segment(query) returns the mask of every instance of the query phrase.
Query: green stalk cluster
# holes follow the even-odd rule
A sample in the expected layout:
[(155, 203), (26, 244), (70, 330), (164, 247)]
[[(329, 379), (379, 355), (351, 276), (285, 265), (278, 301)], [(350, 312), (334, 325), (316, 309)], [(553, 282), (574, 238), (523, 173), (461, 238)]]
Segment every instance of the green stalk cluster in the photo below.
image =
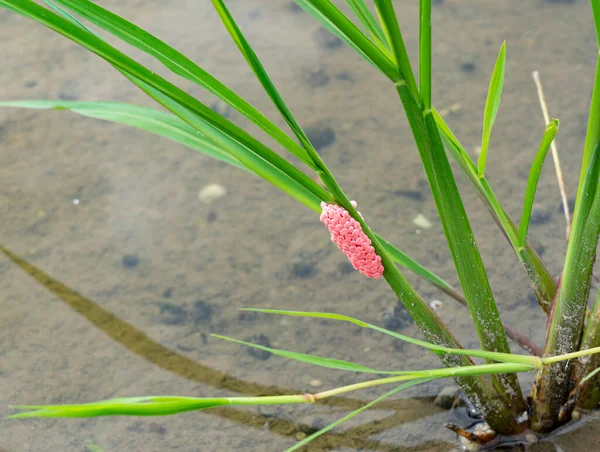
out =
[[(464, 297), (442, 279), (376, 234), (362, 218), (288, 107), (223, 0), (212, 1), (230, 36), (294, 135), (295, 140), (240, 96), (185, 56), (145, 30), (88, 0), (43, 0), (50, 10), (30, 0), (0, 0), (0, 6), (35, 20), (74, 41), (113, 65), (117, 70), (170, 113), (119, 103), (51, 101), (0, 101), (0, 106), (42, 109), (67, 109), (90, 117), (127, 124), (173, 140), (263, 178), (310, 209), (319, 212), (319, 202), (336, 203), (346, 209), (370, 239), (385, 268), (383, 276), (429, 342), (415, 340), (339, 314), (257, 310), (283, 315), (321, 317), (354, 323), (424, 347), (439, 355), (447, 368), (421, 371), (381, 371), (350, 362), (263, 347), (235, 340), (295, 360), (334, 369), (369, 373), (386, 373), (390, 376), (315, 394), (205, 399), (167, 396), (118, 399), (82, 405), (19, 407), (33, 410), (12, 417), (75, 417), (109, 415), (159, 415), (231, 405), (292, 404), (311, 403), (347, 392), (387, 384), (399, 384), (393, 390), (301, 442), (293, 450), (403, 388), (433, 379), (453, 377), (477, 406), (493, 429), (504, 435), (516, 434), (529, 427), (542, 433), (554, 429), (568, 418), (560, 413), (563, 406), (597, 407), (600, 402), (600, 381), (596, 373), (600, 359), (600, 295), (586, 321), (586, 309), (600, 228), (600, 59), (598, 63), (573, 223), (559, 287), (527, 240), (532, 208), (542, 165), (560, 124), (554, 119), (546, 127), (528, 179), (521, 219), (518, 227), (499, 202), (485, 176), (493, 126), (499, 110), (506, 64), (506, 46), (503, 42), (491, 76), (482, 127), (481, 154), (475, 163), (432, 105), (431, 57), (432, 53), (431, 0), (420, 0), (419, 33), (419, 78), (415, 77), (391, 0), (374, 0), (374, 14), (364, 0), (346, 0), (359, 24), (350, 19), (330, 0), (294, 0), (392, 82), (404, 109), (434, 198)], [(508, 240), (525, 269), (542, 309), (550, 316), (543, 357), (512, 354), (477, 245), (459, 193), (446, 150), (458, 164)], [(197, 84), (243, 114), (309, 170), (319, 176), (325, 188), (273, 150), (172, 83), (125, 55), (83, 24), (79, 17), (159, 60), (168, 70)], [(413, 288), (396, 264), (406, 267), (468, 306), (482, 350), (464, 350), (444, 323)], [(515, 373), (538, 370), (531, 423), (524, 422), (522, 412), (529, 412)], [(600, 44), (600, 0), (591, 0), (598, 38)], [(484, 358), (487, 364), (474, 365), (471, 357)], [(519, 340), (520, 335), (511, 329), (510, 336)]]

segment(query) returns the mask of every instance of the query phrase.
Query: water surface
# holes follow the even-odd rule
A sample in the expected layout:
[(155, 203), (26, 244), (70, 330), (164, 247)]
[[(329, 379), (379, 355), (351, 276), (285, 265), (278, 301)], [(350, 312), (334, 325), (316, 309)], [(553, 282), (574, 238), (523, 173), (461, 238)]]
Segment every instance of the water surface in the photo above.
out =
[[(120, 396), (167, 394), (199, 396), (255, 395), (313, 391), (361, 381), (365, 376), (316, 368), (278, 358), (251, 355), (242, 347), (209, 337), (210, 333), (266, 340), (274, 347), (356, 361), (375, 368), (417, 369), (440, 366), (437, 359), (414, 347), (344, 324), (241, 314), (239, 307), (257, 307), (338, 312), (382, 325), (398, 301), (383, 281), (371, 281), (348, 269), (344, 256), (335, 249), (317, 216), (261, 180), (147, 133), (66, 113), (2, 110), (0, 114), (0, 243), (6, 252), (0, 256), (0, 388), (0, 417), (10, 414), (9, 404), (86, 402)], [(232, 0), (227, 3), (299, 121), (323, 139), (321, 155), (375, 230), (454, 285), (457, 281), (432, 199), (400, 103), (384, 77), (285, 0)], [(511, 215), (518, 219), (528, 171), (544, 128), (530, 72), (540, 70), (551, 114), (562, 120), (558, 141), (569, 197), (575, 194), (597, 50), (588, 1), (434, 1), (433, 99), (465, 147), (476, 155), (489, 76), (502, 41), (507, 40), (508, 58), (504, 94), (488, 157), (488, 179)], [(381, 393), (370, 389), (320, 406), (222, 409), (163, 418), (103, 418), (87, 420), (0, 421), (0, 449), (8, 451), (83, 451), (90, 440), (107, 451), (281, 450)], [(1, 98), (10, 99), (110, 100), (154, 105), (105, 62), (43, 27), (4, 10), (0, 12)], [(208, 2), (158, 0), (121, 2), (101, 2), (184, 52), (283, 126)], [(442, 427), (450, 415), (433, 405), (432, 398), (449, 380), (409, 390), (312, 444), (311, 450), (436, 451), (454, 449), (454, 436)], [(518, 260), (461, 175), (457, 177), (503, 318), (541, 345), (546, 321), (533, 300)], [(559, 273), (565, 248), (564, 223), (552, 164), (543, 170), (536, 202), (537, 220), (529, 232), (553, 273)], [(408, 274), (423, 298), (442, 301), (440, 312), (466, 348), (478, 346), (468, 315), (448, 297)], [(418, 1), (395, 1), (409, 52), (417, 55)], [(149, 57), (124, 46), (129, 53), (224, 113), (226, 109), (200, 88), (176, 78)], [(563, 441), (561, 450), (593, 450), (591, 444), (576, 444), (573, 438), (599, 442), (596, 423)], [(224, 186), (228, 194), (208, 205), (197, 194), (210, 183)], [(264, 137), (237, 113), (227, 112), (231, 119), (259, 137)], [(400, 323), (397, 330), (420, 338), (413, 324)], [(423, 230), (412, 222), (419, 213), (433, 224)], [(533, 376), (522, 377), (527, 391)]]

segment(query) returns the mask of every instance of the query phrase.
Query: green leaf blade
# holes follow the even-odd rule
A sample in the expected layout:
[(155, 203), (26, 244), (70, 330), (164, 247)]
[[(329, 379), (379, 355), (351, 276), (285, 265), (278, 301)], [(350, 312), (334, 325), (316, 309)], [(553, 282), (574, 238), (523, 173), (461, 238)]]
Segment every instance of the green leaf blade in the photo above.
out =
[(394, 82), (398, 82), (400, 78), (398, 70), (392, 59), (372, 42), (361, 30), (330, 1), (316, 0), (294, 0), (297, 4), (315, 18), (325, 27), (345, 42), (367, 61)]
[(419, 48), (419, 75), (420, 81), (419, 88), (424, 110), (429, 110), (431, 107), (431, 23), (431, 0), (420, 0), (420, 25)]
[(113, 102), (98, 102), (37, 100), (33, 101), (24, 100), (20, 101), (0, 101), (0, 107), (13, 107), (17, 108), (67, 110), (88, 117), (131, 126), (166, 138), (200, 152), (206, 155), (246, 171), (250, 171), (237, 160), (217, 146), (213, 141), (208, 139), (176, 116), (153, 109), (136, 105)]
[(351, 317), (335, 313), (296, 311), (272, 309), (252, 308), (243, 308), (242, 310), (247, 311), (296, 317), (313, 318), (321, 318), (330, 320), (347, 322), (363, 328), (371, 329), (390, 336), (405, 342), (428, 349), (437, 354), (452, 354), (476, 357), (512, 364), (522, 364), (530, 366), (536, 366), (538, 362), (538, 358), (529, 356), (509, 353), (502, 353), (490, 352), (482, 350), (456, 349), (449, 348), (406, 336)]
[(188, 397), (159, 396), (157, 397), (139, 397), (114, 399), (86, 404), (72, 405), (20, 406), (16, 406), (12, 408), (27, 410), (34, 410), (8, 416), (12, 419), (35, 418), (81, 418), (105, 416), (154, 416), (169, 415), (196, 410), (201, 410), (231, 404), (230, 398), (209, 398), (205, 399)]
[(418, 371), (411, 372), (409, 371), (383, 371), (374, 369), (355, 363), (347, 361), (329, 358), (325, 358), (317, 356), (268, 347), (216, 334), (212, 334), (211, 336), (228, 341), (236, 343), (260, 350), (268, 352), (278, 356), (305, 363), (317, 366), (331, 369), (365, 373), (399, 375), (408, 375), (419, 374)]
[(87, 0), (53, 0), (71, 10), (129, 44), (145, 52), (158, 60), (174, 73), (195, 83), (207, 90), (241, 113), (273, 138), (286, 149), (312, 168), (315, 168), (304, 150), (286, 134), (248, 102), (180, 52), (141, 28), (119, 16)]
[(558, 131), (559, 121), (554, 118), (546, 128), (539, 148), (531, 168), (526, 189), (523, 210), (521, 217), (519, 229), (519, 247), (524, 247), (526, 240), (537, 186), (544, 161), (548, 151)]
[(479, 177), (483, 177), (485, 171), (489, 144), (491, 137), (492, 128), (496, 118), (500, 103), (504, 80), (506, 60), (506, 42), (504, 41), (499, 52), (490, 81), (484, 114), (481, 150), (478, 162)]
[(477, 167), (469, 155), (437, 111), (433, 108), (433, 116), (448, 150), (463, 172), (480, 198), (504, 233), (522, 264), (530, 280), (531, 285), (542, 308), (547, 314), (550, 310), (551, 305), (556, 289), (556, 282), (541, 259), (527, 240), (521, 250), (519, 244), (517, 227), (498, 200), (494, 192), (484, 176), (480, 178)]
[(399, 386), (376, 399), (360, 408), (352, 412), (340, 419), (330, 424), (318, 431), (310, 435), (285, 451), (286, 452), (293, 452), (305, 446), (315, 439), (356, 416), (380, 402), (397, 393), (412, 386), (435, 379), (436, 378), (423, 378), (416, 380), (410, 381)]
[(388, 54), (389, 50), (387, 46), (387, 41), (386, 36), (366, 4), (363, 0), (346, 0), (347, 4), (348, 4), (363, 26), (369, 33), (374, 41), (382, 51)]
[(282, 116), (296, 135), (315, 168), (319, 170), (325, 170), (325, 166), (320, 157), (303, 130), (293, 115), (280, 94), (251, 46), (246, 39), (222, 0), (213, 0), (213, 3), (221, 19), (232, 38), (266, 92)]
[(408, 54), (391, 0), (375, 0), (377, 11), (385, 33), (387, 37), (395, 59), (397, 67), (401, 77), (401, 81), (405, 83), (414, 98), (420, 103), (420, 97), (419, 92)]

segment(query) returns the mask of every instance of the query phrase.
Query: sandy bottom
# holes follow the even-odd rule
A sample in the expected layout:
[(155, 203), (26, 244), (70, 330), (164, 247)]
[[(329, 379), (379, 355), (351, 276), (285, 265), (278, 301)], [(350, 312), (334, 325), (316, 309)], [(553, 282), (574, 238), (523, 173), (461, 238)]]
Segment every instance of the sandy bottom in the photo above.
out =
[[(256, 353), (209, 336), (214, 333), (258, 341), (280, 348), (356, 361), (378, 369), (438, 368), (439, 362), (419, 349), (346, 324), (241, 313), (241, 306), (337, 312), (387, 326), (397, 301), (384, 281), (371, 281), (350, 270), (314, 214), (259, 179), (147, 133), (66, 113), (0, 110), (0, 245), (7, 251), (0, 255), (0, 418), (12, 413), (8, 405), (84, 402), (116, 397), (146, 395), (234, 396), (315, 391), (364, 380), (363, 375), (327, 370)], [(455, 285), (456, 278), (431, 195), (398, 100), (382, 76), (347, 48), (329, 37), (308, 15), (295, 11), (287, 0), (230, 0), (228, 4), (298, 119), (319, 140), (321, 154), (376, 231)], [(540, 70), (552, 115), (562, 120), (558, 140), (569, 196), (575, 194), (596, 54), (595, 41), (588, 1), (446, 0), (434, 4), (434, 101), (467, 149), (476, 153), (489, 77), (502, 40), (508, 40), (508, 61), (503, 100), (492, 138), (487, 177), (513, 218), (519, 217), (528, 171), (544, 127), (530, 73)], [(324, 405), (305, 407), (226, 408), (162, 418), (101, 418), (86, 420), (0, 421), (0, 451), (84, 451), (91, 442), (106, 451), (281, 450), (382, 393), (374, 390), (352, 394)], [(109, 100), (153, 105), (106, 63), (43, 27), (1, 9), (0, 46), (2, 54), (1, 99)], [(171, 43), (283, 125), (207, 2), (155, 0), (121, 2), (110, 0), (101, 3)], [(433, 397), (452, 381), (442, 381), (406, 391), (311, 444), (310, 450), (429, 451), (453, 450), (455, 438), (443, 425), (451, 416), (432, 404)], [(504, 320), (542, 344), (546, 319), (533, 301), (526, 278), (507, 243), (461, 175), (457, 177)], [(564, 221), (551, 163), (543, 170), (530, 235), (554, 274), (559, 272), (565, 248)], [(453, 301), (413, 275), (406, 275), (426, 300), (441, 300), (440, 314), (466, 347), (477, 347), (469, 316)], [(596, 451), (600, 436), (597, 422), (588, 422), (538, 450)], [(418, 1), (395, 1), (411, 56), (417, 53)], [(198, 87), (168, 76), (260, 138), (248, 121), (226, 109)], [(211, 183), (224, 187), (227, 194), (209, 204), (199, 199), (199, 192)], [(400, 315), (391, 323), (404, 334), (421, 337), (414, 325)], [(123, 48), (161, 74), (169, 73), (148, 56)], [(420, 213), (432, 226), (418, 227), (412, 221)], [(529, 389), (533, 375), (523, 375), (524, 387)]]

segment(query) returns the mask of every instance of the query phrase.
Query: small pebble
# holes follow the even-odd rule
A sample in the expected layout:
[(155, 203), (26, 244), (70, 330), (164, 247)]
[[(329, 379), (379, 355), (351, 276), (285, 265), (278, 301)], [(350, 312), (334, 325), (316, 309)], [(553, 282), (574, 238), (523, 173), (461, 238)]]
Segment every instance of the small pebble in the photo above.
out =
[(174, 288), (168, 287), (163, 291), (162, 296), (164, 298), (170, 298), (172, 297), (173, 289)]
[(530, 431), (525, 434), (525, 438), (529, 444), (535, 444), (538, 442), (538, 438), (537, 437), (533, 432)]
[(418, 214), (417, 216), (413, 218), (412, 222), (419, 227), (424, 228), (422, 229), (427, 229), (432, 227), (432, 223), (426, 218), (421, 214)]
[(160, 315), (161, 313), (160, 323), (167, 325), (176, 325), (183, 324), (187, 319), (188, 314), (183, 308), (179, 306), (172, 303), (164, 302), (159, 303)]
[(328, 127), (314, 126), (312, 127), (307, 127), (305, 131), (310, 141), (313, 145), (317, 151), (319, 151), (335, 142), (336, 136), (334, 130)]
[(574, 421), (579, 421), (581, 418), (581, 414), (578, 410), (574, 410), (571, 414), (571, 420)]
[(211, 184), (202, 188), (199, 193), (198, 198), (203, 202), (207, 204), (211, 204), (211, 203), (227, 194), (226, 188), (221, 185), (217, 184)]
[(297, 432), (295, 436), (296, 440), (300, 441), (306, 438), (307, 436), (308, 435), (304, 432)]
[(463, 61), (460, 65), (460, 70), (465, 73), (474, 73), (476, 69), (476, 67), (475, 63), (468, 61), (464, 62)]
[[(259, 360), (265, 360), (269, 359), (272, 355), (272, 353), (268, 351), (250, 347), (246, 347), (246, 352), (251, 356)], [(248, 342), (265, 347), (271, 347), (268, 337), (263, 334), (258, 334), (244, 340)]]
[(122, 256), (122, 263), (123, 267), (128, 268), (133, 268), (137, 266), (139, 264), (140, 260), (138, 256), (136, 255), (131, 255), (127, 254)]
[(205, 323), (209, 323), (213, 315), (213, 307), (209, 304), (201, 300), (198, 300), (193, 303), (193, 317), (196, 322)]
[(442, 308), (443, 304), (443, 302), (439, 300), (432, 300), (429, 304), (430, 307), (434, 310), (438, 310)]
[(310, 386), (317, 388), (315, 387), (321, 387), (323, 385), (322, 381), (321, 381), (317, 379), (313, 379), (309, 382)]
[(434, 401), (435, 405), (443, 409), (449, 410), (453, 407), (457, 392), (457, 388), (454, 386), (449, 386), (443, 388), (437, 396)]
[(316, 42), (323, 47), (330, 49), (335, 49), (340, 47), (343, 45), (343, 41), (336, 36), (325, 28), (324, 27), (320, 27), (315, 34)]

